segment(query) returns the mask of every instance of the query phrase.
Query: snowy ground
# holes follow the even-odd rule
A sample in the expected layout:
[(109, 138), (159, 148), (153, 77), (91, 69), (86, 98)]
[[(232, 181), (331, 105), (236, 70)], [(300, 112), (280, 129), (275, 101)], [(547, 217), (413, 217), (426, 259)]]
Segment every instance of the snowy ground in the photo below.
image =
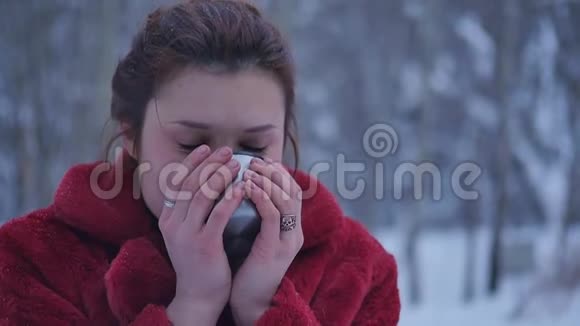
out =
[(449, 326), (510, 326), (514, 325), (529, 326), (580, 326), (580, 294), (577, 290), (568, 297), (553, 296), (539, 302), (538, 310), (534, 305), (534, 315), (518, 320), (509, 319), (509, 315), (527, 284), (525, 279), (509, 279), (503, 283), (499, 294), (492, 298), (486, 296), (484, 292), (485, 276), (489, 233), (481, 230), (477, 234), (477, 258), (476, 275), (477, 285), (475, 298), (471, 304), (462, 303), (461, 297), (464, 275), (464, 258), (465, 242), (464, 235), (459, 230), (453, 231), (422, 233), (419, 248), (423, 303), (415, 308), (407, 303), (407, 280), (402, 255), (402, 232), (385, 230), (373, 233), (389, 251), (395, 255), (399, 264), (399, 286), (403, 303), (400, 326), (444, 325)]

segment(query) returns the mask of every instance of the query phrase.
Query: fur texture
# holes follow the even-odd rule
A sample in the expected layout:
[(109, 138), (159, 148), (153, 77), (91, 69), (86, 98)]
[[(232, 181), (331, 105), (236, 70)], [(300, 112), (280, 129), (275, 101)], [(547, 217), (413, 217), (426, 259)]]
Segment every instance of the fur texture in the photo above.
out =
[[(50, 206), (12, 220), (0, 228), (0, 325), (172, 325), (164, 311), (175, 293), (175, 276), (154, 217), (150, 214), (142, 200), (133, 198), (133, 178), (134, 163), (127, 156), (123, 160), (123, 186), (119, 195), (109, 201), (96, 197), (90, 187), (90, 174), (97, 163), (74, 166), (65, 175)], [(302, 215), (305, 240), (303, 247), (283, 279), (269, 309), (258, 321), (258, 325), (397, 325), (400, 307), (395, 260), (359, 223), (344, 215), (332, 194), (317, 180), (301, 171), (296, 171), (296, 179), (305, 192), (315, 186), (316, 192), (304, 199)], [(111, 189), (115, 180), (115, 169), (111, 170), (98, 178), (102, 189)], [(217, 325), (234, 325), (227, 305)]]

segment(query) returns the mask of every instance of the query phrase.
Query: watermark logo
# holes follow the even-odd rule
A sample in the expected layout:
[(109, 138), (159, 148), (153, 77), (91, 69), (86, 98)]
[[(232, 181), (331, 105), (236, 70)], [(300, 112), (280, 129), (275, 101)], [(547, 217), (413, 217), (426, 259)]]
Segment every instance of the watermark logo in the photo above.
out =
[[(333, 159), (317, 162), (306, 172), (314, 177), (306, 189), (302, 189), (301, 198), (306, 199), (313, 197), (318, 189), (316, 179), (322, 173), (333, 172), (335, 186), (341, 199), (353, 200), (361, 197), (371, 185), (375, 200), (384, 200), (386, 190), (392, 189), (392, 200), (404, 200), (404, 194), (412, 190), (414, 200), (423, 200), (426, 193), (432, 194), (432, 200), (441, 200), (445, 181), (449, 184), (454, 195), (461, 200), (479, 200), (480, 194), (473, 188), (483, 172), (480, 166), (473, 161), (457, 162), (446, 181), (438, 163), (430, 161), (413, 162), (406, 161), (387, 166), (380, 160), (395, 154), (399, 148), (399, 136), (395, 128), (386, 123), (375, 123), (366, 129), (362, 137), (362, 145), (366, 154), (373, 159), (373, 163), (347, 160), (347, 155), (340, 153)], [(217, 173), (223, 181), (236, 179), (228, 169), (219, 167), (214, 164), (205, 164), (198, 172), (182, 163), (169, 163), (162, 167), (157, 176), (157, 185), (165, 198), (172, 201), (191, 200), (195, 194), (187, 189), (196, 189), (212, 200), (220, 197), (220, 193), (214, 189), (225, 189), (227, 185), (218, 188), (209, 186), (208, 179)], [(90, 177), (91, 189), (96, 196), (104, 200), (110, 200), (119, 195), (123, 187), (123, 167), (119, 164), (115, 166), (105, 161), (93, 169)], [(132, 174), (132, 190), (135, 200), (141, 196), (141, 181), (145, 175), (153, 171), (151, 163), (142, 161)], [(98, 182), (99, 176), (110, 171), (114, 168), (114, 183), (109, 189), (103, 189)], [(347, 183), (348, 175), (353, 173), (366, 174), (367, 178), (359, 177), (354, 180), (354, 187), (348, 188)], [(123, 148), (115, 148), (115, 157), (117, 161), (123, 154)], [(272, 193), (272, 189), (263, 189), (268, 196)], [(426, 184), (431, 186), (430, 191), (426, 191)], [(408, 178), (412, 178), (410, 183), (404, 183)]]
[(362, 142), (365, 152), (370, 156), (374, 158), (382, 158), (396, 153), (399, 145), (399, 139), (398, 134), (393, 127), (385, 123), (376, 123), (369, 127), (364, 133)]

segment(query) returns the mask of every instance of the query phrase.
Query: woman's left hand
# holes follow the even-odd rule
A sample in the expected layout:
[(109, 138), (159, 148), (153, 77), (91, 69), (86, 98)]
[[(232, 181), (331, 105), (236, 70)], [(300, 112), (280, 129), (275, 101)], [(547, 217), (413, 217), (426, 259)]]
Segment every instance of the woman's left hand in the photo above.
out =
[[(304, 239), (301, 223), (302, 190), (287, 170), (279, 163), (266, 159), (266, 163), (259, 159), (253, 159), (249, 169), (244, 174), (246, 194), (255, 205), (262, 220), (260, 232), (257, 236), (248, 256), (234, 277), (230, 301), (233, 315), (237, 325), (253, 325), (270, 306), (271, 300), (291, 263), (303, 245)], [(281, 220), (283, 215), (295, 215), (295, 227), (290, 230), (281, 230)], [(292, 222), (293, 218), (287, 217), (285, 222)]]

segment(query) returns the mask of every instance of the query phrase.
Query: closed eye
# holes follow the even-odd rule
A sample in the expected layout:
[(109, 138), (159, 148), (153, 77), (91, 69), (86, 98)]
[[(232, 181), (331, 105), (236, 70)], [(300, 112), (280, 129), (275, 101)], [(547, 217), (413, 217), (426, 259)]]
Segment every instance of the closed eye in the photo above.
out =
[[(181, 151), (189, 153), (190, 152), (194, 150), (198, 147), (204, 144), (205, 143), (191, 144), (186, 144), (178, 143), (178, 145)], [(257, 153), (261, 153), (265, 151), (267, 147), (267, 146), (262, 147), (258, 147), (246, 145), (241, 145), (241, 148), (248, 151)]]
[(186, 144), (178, 143), (178, 145), (181, 151), (189, 153), (190, 152), (191, 152), (196, 148), (202, 145), (203, 145), (203, 143), (195, 144)]
[(262, 147), (256, 147), (244, 145), (240, 146), (245, 150), (253, 152), (260, 153), (264, 152), (267, 147), (268, 146)]

